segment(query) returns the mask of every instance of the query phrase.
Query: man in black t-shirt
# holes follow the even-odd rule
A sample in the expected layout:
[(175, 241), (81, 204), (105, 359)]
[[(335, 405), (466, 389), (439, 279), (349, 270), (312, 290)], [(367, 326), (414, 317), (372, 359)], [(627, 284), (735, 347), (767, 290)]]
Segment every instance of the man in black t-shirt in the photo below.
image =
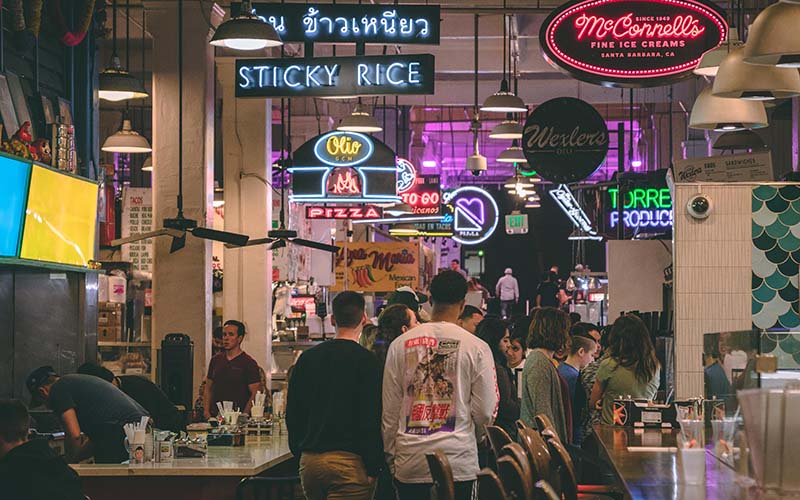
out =
[(289, 385), (286, 418), (290, 449), (295, 456), (300, 458), (300, 477), (306, 497), (311, 500), (330, 498), (371, 498), (377, 477), (384, 463), (383, 449), (380, 426), (381, 408), (380, 364), (374, 354), (357, 344), (362, 327), (367, 323), (364, 298), (356, 292), (345, 291), (338, 294), (333, 301), (333, 322), (336, 329), (336, 337), (305, 351), (296, 362)]
[(559, 290), (557, 282), (557, 277), (554, 272), (551, 271), (543, 274), (541, 283), (539, 285), (536, 294), (536, 307), (559, 307), (558, 294)]
[(97, 377), (80, 374), (71, 374), (61, 377), (49, 366), (44, 366), (37, 369), (28, 376), (26, 384), (31, 394), (38, 393), (45, 401), (47, 405), (61, 420), (64, 432), (68, 458), (75, 462), (93, 455), (97, 463), (119, 463), (128, 459), (128, 454), (124, 447), (124, 432), (123, 427), (126, 423), (141, 422), (141, 417), (149, 415), (146, 410), (123, 392), (110, 383)]

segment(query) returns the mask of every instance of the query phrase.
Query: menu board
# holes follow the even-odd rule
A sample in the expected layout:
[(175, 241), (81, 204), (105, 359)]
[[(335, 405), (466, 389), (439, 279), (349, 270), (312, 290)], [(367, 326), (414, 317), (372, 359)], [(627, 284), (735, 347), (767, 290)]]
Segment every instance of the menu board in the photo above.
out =
[(0, 185), (0, 257), (16, 257), (19, 249), (23, 217), (24, 216), (31, 170), (31, 164), (0, 155), (0, 175), (4, 181)]
[(675, 182), (752, 182), (773, 181), (774, 177), (770, 151), (765, 152), (747, 153), (683, 160), (675, 160), (674, 165), (674, 176)]
[[(121, 236), (124, 237), (153, 231), (153, 213), (152, 188), (132, 188), (128, 187), (123, 189), (122, 202)], [(145, 239), (122, 246), (122, 260), (132, 263), (133, 268), (141, 271), (152, 272), (154, 247), (152, 238)]]
[(98, 187), (96, 183), (33, 164), (31, 173), (29, 193), (20, 254), (20, 258), (86, 267), (94, 257), (97, 219)]

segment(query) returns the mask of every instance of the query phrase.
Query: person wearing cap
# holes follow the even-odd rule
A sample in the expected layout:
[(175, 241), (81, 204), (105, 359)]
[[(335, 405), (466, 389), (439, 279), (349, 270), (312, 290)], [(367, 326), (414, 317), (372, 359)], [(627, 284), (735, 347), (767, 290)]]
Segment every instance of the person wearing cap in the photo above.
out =
[(387, 307), (396, 304), (401, 304), (405, 305), (415, 313), (418, 321), (421, 321), (420, 312), (420, 306), (428, 301), (428, 296), (414, 290), (408, 286), (404, 286), (397, 289), (389, 298), (387, 302)]
[(120, 463), (128, 459), (128, 453), (125, 449), (123, 441), (125, 436), (123, 428), (126, 423), (140, 422), (142, 417), (148, 416), (147, 411), (135, 401), (109, 382), (93, 376), (81, 374), (71, 374), (59, 376), (51, 366), (42, 366), (33, 371), (26, 380), (26, 385), (30, 393), (40, 395), (54, 414), (60, 418), (65, 435), (67, 456), (70, 461), (76, 462), (93, 455), (96, 463)]
[(510, 318), (513, 307), (519, 300), (519, 289), (517, 279), (513, 276), (513, 272), (511, 268), (506, 268), (502, 277), (498, 281), (496, 285), (496, 294), (501, 302), (501, 314), (504, 319)]

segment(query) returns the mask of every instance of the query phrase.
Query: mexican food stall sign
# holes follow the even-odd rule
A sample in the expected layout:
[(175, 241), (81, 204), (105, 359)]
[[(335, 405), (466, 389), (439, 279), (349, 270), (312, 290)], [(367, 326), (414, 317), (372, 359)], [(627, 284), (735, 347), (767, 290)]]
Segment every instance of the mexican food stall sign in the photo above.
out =
[(345, 289), (345, 273), (347, 273), (347, 290), (370, 292), (392, 292), (402, 286), (418, 287), (420, 267), (419, 259), (420, 253), (419, 243), (401, 242), (367, 243), (354, 242), (347, 245), (347, 262), (345, 256), (344, 246), (340, 244), (340, 250), (336, 256), (335, 271), (335, 283), (332, 287), (331, 291), (340, 291)]

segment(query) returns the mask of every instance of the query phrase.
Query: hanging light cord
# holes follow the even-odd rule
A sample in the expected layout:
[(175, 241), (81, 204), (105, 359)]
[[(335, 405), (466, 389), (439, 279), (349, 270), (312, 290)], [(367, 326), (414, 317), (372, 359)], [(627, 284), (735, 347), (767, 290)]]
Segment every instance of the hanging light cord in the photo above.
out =
[[(126, 16), (126, 42), (125, 46), (126, 54), (126, 59), (125, 70), (130, 71), (130, 51), (129, 40), (130, 18), (130, 0), (126, 0), (125, 14)], [(130, 112), (130, 100), (126, 100), (125, 107), (125, 113), (124, 111), (125, 118), (131, 119)]]
[(183, 45), (183, 0), (179, 0), (178, 7), (178, 39), (179, 43), (178, 52), (178, 72), (179, 94), (178, 98), (179, 110), (178, 124), (179, 136), (179, 149), (178, 153), (179, 159), (179, 182), (177, 204), (179, 218), (183, 217), (183, 185), (182, 181), (183, 167), (183, 106)]
[(112, 59), (118, 57), (117, 52), (117, 0), (113, 0), (112, 6), (113, 26), (112, 49)]

